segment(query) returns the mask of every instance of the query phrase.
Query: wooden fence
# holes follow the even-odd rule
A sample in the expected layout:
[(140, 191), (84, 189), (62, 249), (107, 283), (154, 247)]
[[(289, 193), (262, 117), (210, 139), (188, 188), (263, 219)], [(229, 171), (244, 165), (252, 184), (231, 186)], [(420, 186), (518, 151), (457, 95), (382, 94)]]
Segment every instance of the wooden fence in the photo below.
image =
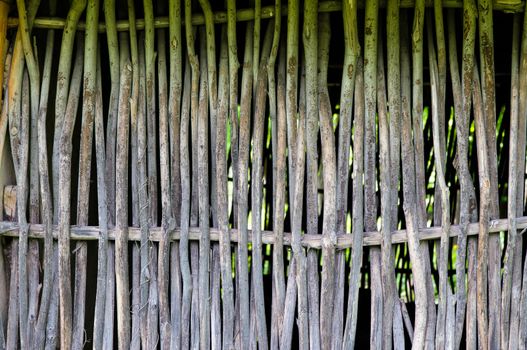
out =
[(518, 0), (391, 0), (295, 1), (124, 0), (0, 1), (0, 174), (0, 349), (82, 349), (154, 349), (347, 349), (369, 347), (373, 349), (519, 349), (527, 346), (527, 263), (522, 235), (527, 228), (525, 193), (527, 102), (527, 2)]

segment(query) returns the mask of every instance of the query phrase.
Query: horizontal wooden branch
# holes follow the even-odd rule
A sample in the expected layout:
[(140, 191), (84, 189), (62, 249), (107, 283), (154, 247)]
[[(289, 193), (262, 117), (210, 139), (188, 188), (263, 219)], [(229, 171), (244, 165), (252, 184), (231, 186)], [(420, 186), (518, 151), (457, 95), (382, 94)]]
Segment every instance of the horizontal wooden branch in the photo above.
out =
[[(63, 29), (65, 22), (65, 18), (47, 17), (41, 17), (34, 20), (34, 28), (53, 29)], [(524, 8), (523, 1), (497, 1), (494, 6), (494, 10), (512, 13), (523, 12)], [(340, 1), (323, 1), (319, 3), (319, 12), (332, 12), (341, 11), (342, 6)], [(249, 21), (254, 19), (254, 9), (241, 9), (237, 11), (237, 22)], [(261, 19), (271, 18), (275, 16), (274, 6), (266, 6), (261, 8)], [(214, 23), (227, 23), (227, 11), (218, 11), (213, 14)], [(154, 28), (168, 28), (169, 24), (168, 17), (158, 17), (154, 19)], [(462, 8), (462, 0), (445, 0), (442, 4), (444, 8)], [(192, 25), (202, 25), (206, 23), (203, 14), (193, 14), (192, 21)], [(129, 22), (126, 20), (121, 20), (116, 23), (118, 31), (129, 31)], [(414, 0), (401, 0), (400, 5), (401, 8), (414, 8)], [(8, 18), (8, 28), (14, 28), (18, 26), (18, 18)], [(145, 24), (144, 19), (136, 19), (136, 26), (137, 30), (144, 30)], [(86, 26), (86, 22), (79, 22), (78, 26), (78, 30), (85, 30)], [(99, 32), (105, 32), (106, 26), (102, 21), (99, 25)], [(282, 12), (283, 17), (287, 15), (287, 7), (283, 5)], [(364, 7), (364, 0), (359, 2), (359, 7)], [(432, 1), (427, 1), (427, 6), (433, 6)], [(382, 2), (381, 6), (385, 5)]]
[[(97, 226), (72, 226), (71, 231), (71, 240), (98, 240), (100, 231)], [(432, 227), (419, 230), (419, 240), (432, 240), (439, 239), (442, 232), (441, 227)], [(304, 234), (302, 237), (302, 245), (307, 248), (320, 249), (322, 244), (322, 235), (312, 235)], [(18, 227), (17, 223), (9, 222), (0, 222), (0, 236), (18, 237)], [(498, 219), (489, 221), (489, 233), (496, 233), (508, 230), (509, 224), (507, 219)], [(381, 235), (379, 231), (373, 232), (364, 232), (363, 246), (378, 246), (381, 242)], [(45, 231), (43, 225), (39, 224), (30, 225), (29, 236), (32, 238), (43, 239), (45, 235)], [(344, 249), (352, 246), (352, 234), (338, 235), (338, 237), (336, 249)], [(397, 230), (392, 233), (392, 240), (393, 244), (403, 243), (407, 242), (406, 230)], [(149, 239), (152, 241), (160, 241), (162, 234), (162, 228), (158, 227), (150, 228), (150, 235)], [(129, 227), (129, 241), (140, 241), (140, 229), (135, 227)], [(264, 231), (262, 235), (262, 240), (264, 244), (274, 244), (274, 233), (271, 231)], [(527, 216), (516, 218), (517, 229), (520, 230), (527, 228)], [(191, 228), (189, 234), (189, 239), (195, 241), (200, 240), (200, 233), (199, 228)], [(468, 226), (467, 234), (472, 236), (478, 234), (479, 227), (479, 223), (473, 223)], [(219, 241), (220, 230), (213, 228), (210, 231), (210, 241)], [(460, 229), (458, 225), (451, 226), (450, 236), (455, 237), (459, 235)], [(236, 244), (239, 238), (237, 230), (231, 228), (231, 241)], [(180, 239), (180, 231), (177, 229), (169, 235), (171, 240), (176, 241)], [(291, 233), (284, 233), (284, 244), (290, 246), (291, 242)], [(115, 240), (115, 230), (111, 229), (108, 234), (110, 240)], [(53, 236), (57, 238), (58, 231), (57, 227), (54, 227)], [(251, 241), (252, 232), (249, 231), (248, 241)]]

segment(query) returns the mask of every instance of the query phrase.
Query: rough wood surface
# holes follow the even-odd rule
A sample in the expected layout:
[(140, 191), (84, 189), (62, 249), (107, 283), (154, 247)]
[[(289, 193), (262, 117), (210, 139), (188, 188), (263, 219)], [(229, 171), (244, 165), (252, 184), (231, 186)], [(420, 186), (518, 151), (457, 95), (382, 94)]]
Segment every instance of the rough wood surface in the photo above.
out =
[[(76, 0), (59, 12), (53, 0), (41, 8), (39, 0), (16, 1), (0, 27), (0, 57), (5, 66), (0, 75), (0, 182), (6, 214), (0, 223), (0, 302), (0, 348), (93, 348), (232, 349), (338, 349), (369, 346), (377, 348), (523, 348), (527, 341), (527, 267), (522, 258), (523, 234), (527, 229), (527, 217), (523, 216), (525, 197), (525, 171), (527, 35), (522, 1), (397, 0), (252, 2), (193, 0), (152, 1)], [(500, 71), (501, 63), (511, 65), (510, 79)], [(509, 45), (512, 57), (493, 52)], [(495, 9), (515, 12), (514, 17), (497, 14)], [(494, 40), (495, 31), (512, 35)], [(61, 47), (53, 47), (60, 34)]]

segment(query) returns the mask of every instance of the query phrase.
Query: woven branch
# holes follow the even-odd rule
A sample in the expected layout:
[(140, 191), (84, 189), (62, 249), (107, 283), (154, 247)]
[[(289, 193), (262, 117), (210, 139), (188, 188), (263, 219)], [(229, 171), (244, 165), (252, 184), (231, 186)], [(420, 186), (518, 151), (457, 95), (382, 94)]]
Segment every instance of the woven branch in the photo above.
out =
[[(101, 232), (97, 226), (73, 226), (71, 228), (71, 240), (99, 240)], [(301, 241), (303, 247), (314, 249), (321, 249), (323, 237), (319, 234), (303, 234)], [(422, 229), (419, 229), (419, 240), (425, 241), (440, 239), (443, 229), (439, 226)], [(19, 229), (17, 223), (7, 222), (0, 222), (0, 236), (13, 237), (18, 237)], [(507, 231), (510, 227), (508, 219), (489, 220), (488, 229), (490, 233), (498, 233)], [(380, 246), (382, 238), (380, 231), (364, 232), (363, 246)], [(40, 224), (29, 224), (29, 238), (45, 239), (45, 227)], [(352, 247), (353, 235), (349, 234), (338, 235), (335, 248), (344, 249)], [(392, 244), (407, 243), (407, 234), (405, 230), (392, 231)], [(156, 242), (162, 241), (163, 227), (152, 227), (149, 232), (149, 240)], [(134, 227), (128, 227), (129, 241), (141, 241), (141, 229)], [(262, 231), (262, 244), (275, 244), (275, 238), (273, 231)], [(199, 241), (201, 236), (199, 227), (190, 227), (189, 232), (189, 240)], [(468, 224), (466, 235), (475, 237), (479, 231), (479, 223)], [(527, 215), (515, 219), (517, 230), (524, 230), (527, 226)], [(210, 228), (210, 241), (219, 242), (221, 230)], [(175, 229), (169, 234), (169, 239), (176, 242), (180, 240), (181, 230)], [(461, 231), (459, 225), (451, 225), (450, 237), (458, 237)], [(239, 231), (235, 229), (230, 229), (231, 242), (239, 243)], [(285, 246), (291, 246), (291, 233), (284, 233), (283, 242)], [(108, 240), (115, 240), (117, 229), (108, 229)], [(53, 236), (56, 240), (58, 236), (58, 227), (53, 225)], [(248, 240), (252, 241), (252, 230), (248, 230)]]

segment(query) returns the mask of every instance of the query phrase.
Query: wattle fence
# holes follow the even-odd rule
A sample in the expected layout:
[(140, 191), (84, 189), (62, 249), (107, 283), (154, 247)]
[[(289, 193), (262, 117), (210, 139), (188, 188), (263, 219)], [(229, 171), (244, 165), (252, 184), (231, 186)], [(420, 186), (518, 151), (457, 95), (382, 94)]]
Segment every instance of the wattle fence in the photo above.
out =
[(527, 346), (527, 282), (525, 194), (527, 110), (527, 2), (518, 0), (348, 0), (338, 1), (80, 0), (0, 0), (0, 171), (0, 349), (130, 349), (365, 349), (519, 349)]

